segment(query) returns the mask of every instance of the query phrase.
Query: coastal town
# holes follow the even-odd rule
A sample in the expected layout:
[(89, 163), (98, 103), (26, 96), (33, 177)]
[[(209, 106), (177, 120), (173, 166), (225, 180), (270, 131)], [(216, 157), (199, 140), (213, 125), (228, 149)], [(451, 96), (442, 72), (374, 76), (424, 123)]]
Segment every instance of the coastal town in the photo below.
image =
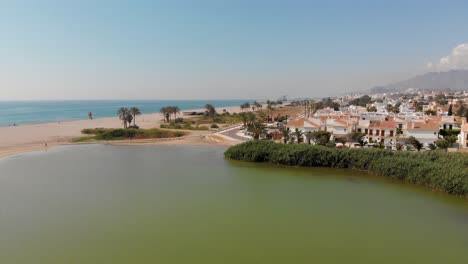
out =
[[(279, 142), (292, 143), (326, 144), (341, 147), (373, 147), (397, 150), (425, 150), (444, 149), (459, 150), (468, 149), (468, 92), (446, 92), (434, 91), (425, 93), (405, 94), (383, 94), (348, 96), (315, 100), (294, 100), (284, 105), (289, 106), (303, 106), (303, 111), (294, 117), (289, 117), (286, 121), (279, 122), (276, 129), (267, 129), (262, 138), (270, 138)], [(248, 130), (245, 134), (249, 134)]]

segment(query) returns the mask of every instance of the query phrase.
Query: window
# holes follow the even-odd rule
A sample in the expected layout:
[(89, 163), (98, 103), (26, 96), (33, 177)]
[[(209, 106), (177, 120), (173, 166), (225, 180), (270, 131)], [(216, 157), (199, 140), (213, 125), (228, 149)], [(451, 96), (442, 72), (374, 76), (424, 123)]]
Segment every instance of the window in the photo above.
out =
[(381, 136), (385, 136), (385, 130), (381, 130)]
[(365, 134), (368, 134), (368, 129), (365, 129)]
[(390, 130), (390, 137), (393, 137), (394, 131), (392, 130)]
[(369, 131), (369, 135), (373, 135), (373, 129), (370, 129)]
[(381, 131), (377, 130), (376, 131), (376, 136), (379, 136), (380, 133), (379, 132)]
[(398, 124), (398, 126), (401, 130), (403, 126), (403, 124)]
[(361, 133), (362, 131), (362, 129), (360, 128), (358, 128), (358, 132)]

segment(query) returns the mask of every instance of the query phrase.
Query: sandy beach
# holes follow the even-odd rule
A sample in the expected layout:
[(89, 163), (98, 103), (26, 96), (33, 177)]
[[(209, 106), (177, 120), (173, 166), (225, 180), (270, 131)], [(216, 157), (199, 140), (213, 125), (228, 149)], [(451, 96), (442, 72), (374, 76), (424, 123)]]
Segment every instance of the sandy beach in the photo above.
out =
[[(83, 120), (56, 122), (4, 127), (0, 127), (0, 157), (3, 157), (25, 152), (36, 151), (46, 151), (46, 142), (48, 148), (60, 145), (71, 144), (71, 139), (82, 136), (81, 131), (86, 128), (117, 128), (122, 127), (121, 121), (116, 117), (108, 117), (89, 120)], [(175, 140), (158, 140), (128, 141), (116, 142), (112, 144), (182, 144), (201, 145), (205, 144), (226, 145), (231, 143), (220, 137), (207, 137), (210, 131), (190, 131), (189, 136)], [(144, 129), (153, 128), (158, 128), (163, 121), (163, 117), (161, 113), (142, 114), (137, 117), (137, 125)], [(220, 107), (215, 110), (221, 113), (225, 108), (229, 113), (241, 112), (240, 107)], [(192, 111), (201, 112), (205, 109), (195, 109), (191, 110), (185, 110), (180, 112)]]

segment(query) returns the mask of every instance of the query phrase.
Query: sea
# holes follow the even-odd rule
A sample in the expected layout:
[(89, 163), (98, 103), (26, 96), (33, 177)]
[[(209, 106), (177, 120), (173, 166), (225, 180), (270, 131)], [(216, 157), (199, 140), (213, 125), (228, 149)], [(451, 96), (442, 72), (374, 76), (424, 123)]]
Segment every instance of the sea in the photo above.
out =
[(87, 119), (89, 111), (93, 113), (93, 118), (111, 117), (116, 116), (117, 110), (121, 107), (129, 107), (136, 106), (145, 114), (154, 113), (159, 112), (162, 107), (167, 106), (178, 106), (181, 110), (198, 109), (204, 108), (205, 104), (211, 104), (217, 107), (239, 106), (247, 100), (79, 100), (73, 101), (0, 101), (0, 126), (5, 126), (40, 123)]

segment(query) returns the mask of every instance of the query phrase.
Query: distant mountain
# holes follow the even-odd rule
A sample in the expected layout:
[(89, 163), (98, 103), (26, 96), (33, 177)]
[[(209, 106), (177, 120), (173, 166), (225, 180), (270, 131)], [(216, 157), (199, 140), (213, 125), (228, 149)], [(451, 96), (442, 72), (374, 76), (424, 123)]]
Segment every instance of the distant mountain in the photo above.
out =
[(378, 86), (374, 87), (367, 92), (371, 93), (382, 93), (405, 92), (430, 91), (441, 90), (446, 90), (461, 91), (468, 90), (468, 70), (451, 70), (453, 71), (441, 72), (432, 72), (417, 76), (406, 80), (383, 86)]

